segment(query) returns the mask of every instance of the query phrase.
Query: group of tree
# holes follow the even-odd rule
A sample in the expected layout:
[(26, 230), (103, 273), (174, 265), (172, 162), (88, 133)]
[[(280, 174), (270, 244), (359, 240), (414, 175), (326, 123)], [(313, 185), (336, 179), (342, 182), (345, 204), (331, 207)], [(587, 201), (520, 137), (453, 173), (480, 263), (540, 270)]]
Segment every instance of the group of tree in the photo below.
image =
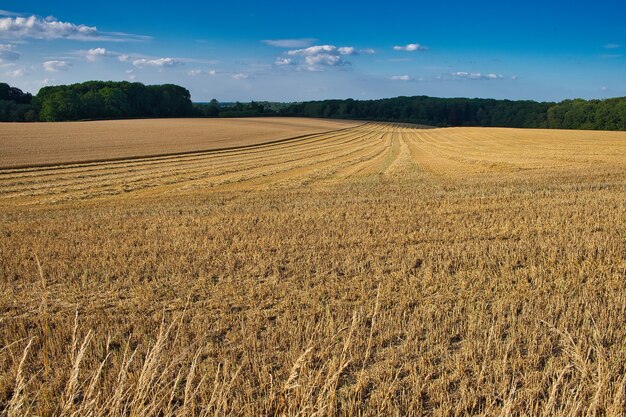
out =
[(422, 96), (371, 100), (329, 100), (294, 103), (280, 103), (260, 102), (219, 104), (215, 99), (209, 103), (195, 105), (198, 117), (242, 117), (277, 116), (327, 118), (400, 122), (441, 127), (467, 126), (533, 128), (578, 129), (613, 130), (626, 130), (626, 97), (602, 100), (566, 100), (559, 103), (547, 102), (457, 98), (438, 98)]
[(64, 121), (132, 118), (197, 117), (248, 117), (271, 116), (306, 117), (400, 122), (442, 127), (451, 126), (466, 126), (622, 130), (626, 130), (626, 97), (601, 100), (566, 100), (559, 103), (547, 102), (457, 98), (438, 98), (423, 96), (406, 97), (372, 100), (329, 100), (292, 103), (253, 102), (247, 103), (218, 103), (216, 99), (208, 103), (192, 103), (189, 90), (173, 84), (157, 85), (145, 85), (140, 83), (91, 81), (78, 84), (44, 87), (35, 96), (0, 82), (0, 121)]
[(25, 93), (21, 90), (15, 87), (12, 87), (5, 83), (0, 83), (0, 121), (6, 122), (25, 121), (34, 121), (38, 120), (38, 114), (36, 106), (32, 104), (33, 96), (29, 93)]
[(187, 89), (173, 84), (157, 85), (145, 85), (140, 83), (92, 81), (78, 84), (47, 87), (42, 88), (34, 98), (34, 103), (39, 107), (39, 121), (51, 121), (97, 119), (184, 117), (193, 116), (193, 110), (190, 93)]
[(547, 127), (559, 129), (581, 129), (604, 130), (626, 130), (626, 97), (601, 100), (566, 100), (552, 106), (548, 109), (547, 116)]
[(553, 103), (543, 103), (531, 101), (520, 101), (485, 99), (447, 98), (438, 98), (423, 96), (415, 96), (373, 100), (356, 101), (351, 99), (343, 100), (331, 100), (296, 103), (282, 110), (281, 115), (365, 120), (402, 122), (434, 126), (472, 126), (531, 127), (546, 127), (547, 121), (547, 111)]
[(207, 103), (194, 103), (194, 109), (197, 117), (222, 117), (226, 118), (243, 117), (256, 117), (275, 116), (279, 115), (279, 111), (291, 105), (284, 103), (267, 102), (263, 101), (259, 102), (254, 101), (247, 103), (236, 102), (234, 103), (219, 103), (214, 99)]

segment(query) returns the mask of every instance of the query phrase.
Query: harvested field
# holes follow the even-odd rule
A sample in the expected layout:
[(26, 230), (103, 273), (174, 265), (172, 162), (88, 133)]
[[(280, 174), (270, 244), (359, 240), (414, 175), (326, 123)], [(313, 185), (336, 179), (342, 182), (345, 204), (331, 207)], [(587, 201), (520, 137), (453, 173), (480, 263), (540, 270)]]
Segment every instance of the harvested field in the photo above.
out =
[(0, 170), (0, 391), (0, 401), (8, 415), (184, 416), (409, 415), (558, 415), (625, 415), (626, 407), (626, 133), (469, 128), (419, 130), (396, 124), (370, 123), (275, 143), (229, 150), (57, 166)]
[(48, 123), (0, 123), (0, 168), (92, 161), (199, 151), (255, 144), (344, 128), (361, 124), (358, 122), (297, 118), (251, 118), (247, 119), (157, 119)]

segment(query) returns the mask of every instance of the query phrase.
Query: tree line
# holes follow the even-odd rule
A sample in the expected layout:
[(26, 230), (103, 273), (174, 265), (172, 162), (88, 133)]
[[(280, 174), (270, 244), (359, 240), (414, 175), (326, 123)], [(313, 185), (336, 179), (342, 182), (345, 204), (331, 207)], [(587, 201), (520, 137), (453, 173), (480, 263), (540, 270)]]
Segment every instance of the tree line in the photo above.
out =
[(263, 102), (237, 103), (221, 106), (216, 100), (203, 104), (196, 104), (200, 117), (248, 117), (273, 116), (327, 118), (400, 122), (441, 127), (469, 126), (488, 127), (541, 128), (599, 130), (626, 130), (626, 97), (601, 100), (565, 100), (559, 103), (547, 102), (457, 98), (437, 98), (425, 96), (416, 96), (373, 100), (329, 100), (294, 103), (275, 103)]
[(208, 103), (192, 103), (189, 90), (173, 84), (157, 85), (145, 85), (140, 83), (91, 81), (83, 83), (42, 88), (35, 96), (0, 82), (0, 121), (55, 121), (136, 118), (188, 117), (248, 117), (273, 116), (328, 118), (401, 122), (441, 127), (460, 126), (619, 130), (626, 130), (626, 97), (602, 100), (565, 100), (559, 103), (547, 102), (457, 98), (437, 98), (425, 96), (401, 97), (373, 100), (330, 100), (287, 103), (253, 102), (219, 104), (216, 99)]
[(78, 84), (42, 87), (36, 97), (0, 82), (0, 121), (69, 121), (103, 119), (175, 117), (187, 117), (193, 115), (193, 108), (189, 91), (182, 87), (171, 84), (146, 86), (140, 83), (92, 81)]
[(381, 121), (402, 122), (442, 127), (451, 126), (469, 126), (530, 127), (546, 127), (547, 121), (547, 111), (553, 103), (542, 103), (531, 101), (520, 101), (485, 99), (447, 98), (438, 98), (424, 96), (402, 97), (385, 99), (357, 101), (352, 99), (315, 101), (294, 104), (286, 107), (280, 111), (281, 115)]

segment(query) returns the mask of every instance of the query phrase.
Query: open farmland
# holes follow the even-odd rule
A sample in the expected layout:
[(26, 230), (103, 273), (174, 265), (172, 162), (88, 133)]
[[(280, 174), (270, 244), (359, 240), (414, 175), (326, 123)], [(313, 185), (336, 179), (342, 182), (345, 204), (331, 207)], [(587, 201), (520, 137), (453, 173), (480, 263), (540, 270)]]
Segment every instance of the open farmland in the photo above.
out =
[[(7, 415), (185, 416), (406, 415), (593, 415), (622, 416), (626, 409), (626, 133), (483, 128), (417, 129), (395, 124), (370, 123), (334, 126), (271, 144), (271, 135), (231, 143), (235, 149), (41, 167), (0, 169), (0, 401)], [(176, 150), (182, 121), (171, 121), (177, 128), (155, 140)], [(109, 150), (92, 158), (85, 148), (76, 160), (96, 160), (136, 154)], [(10, 156), (13, 165), (37, 165), (43, 161), (27, 154)], [(1, 125), (0, 136), (13, 128)]]
[(2, 124), (0, 128), (0, 168), (42, 165), (50, 165), (73, 162), (97, 161), (145, 156), (152, 156), (209, 150), (255, 144), (291, 138), (297, 136), (334, 130), (359, 124), (354, 122), (298, 118), (249, 118), (244, 119), (155, 119), (25, 124)]

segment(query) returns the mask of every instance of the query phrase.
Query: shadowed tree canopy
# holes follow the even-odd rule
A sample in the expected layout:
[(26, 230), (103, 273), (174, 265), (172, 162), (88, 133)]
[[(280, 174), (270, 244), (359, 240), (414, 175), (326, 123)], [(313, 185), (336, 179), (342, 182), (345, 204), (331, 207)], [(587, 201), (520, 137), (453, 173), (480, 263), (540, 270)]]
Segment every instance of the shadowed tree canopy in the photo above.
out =
[(0, 83), (0, 121), (10, 122), (19, 121), (34, 121), (38, 119), (36, 108), (32, 103), (33, 97), (30, 93), (25, 93), (21, 90), (15, 87), (12, 87), (5, 83)]

